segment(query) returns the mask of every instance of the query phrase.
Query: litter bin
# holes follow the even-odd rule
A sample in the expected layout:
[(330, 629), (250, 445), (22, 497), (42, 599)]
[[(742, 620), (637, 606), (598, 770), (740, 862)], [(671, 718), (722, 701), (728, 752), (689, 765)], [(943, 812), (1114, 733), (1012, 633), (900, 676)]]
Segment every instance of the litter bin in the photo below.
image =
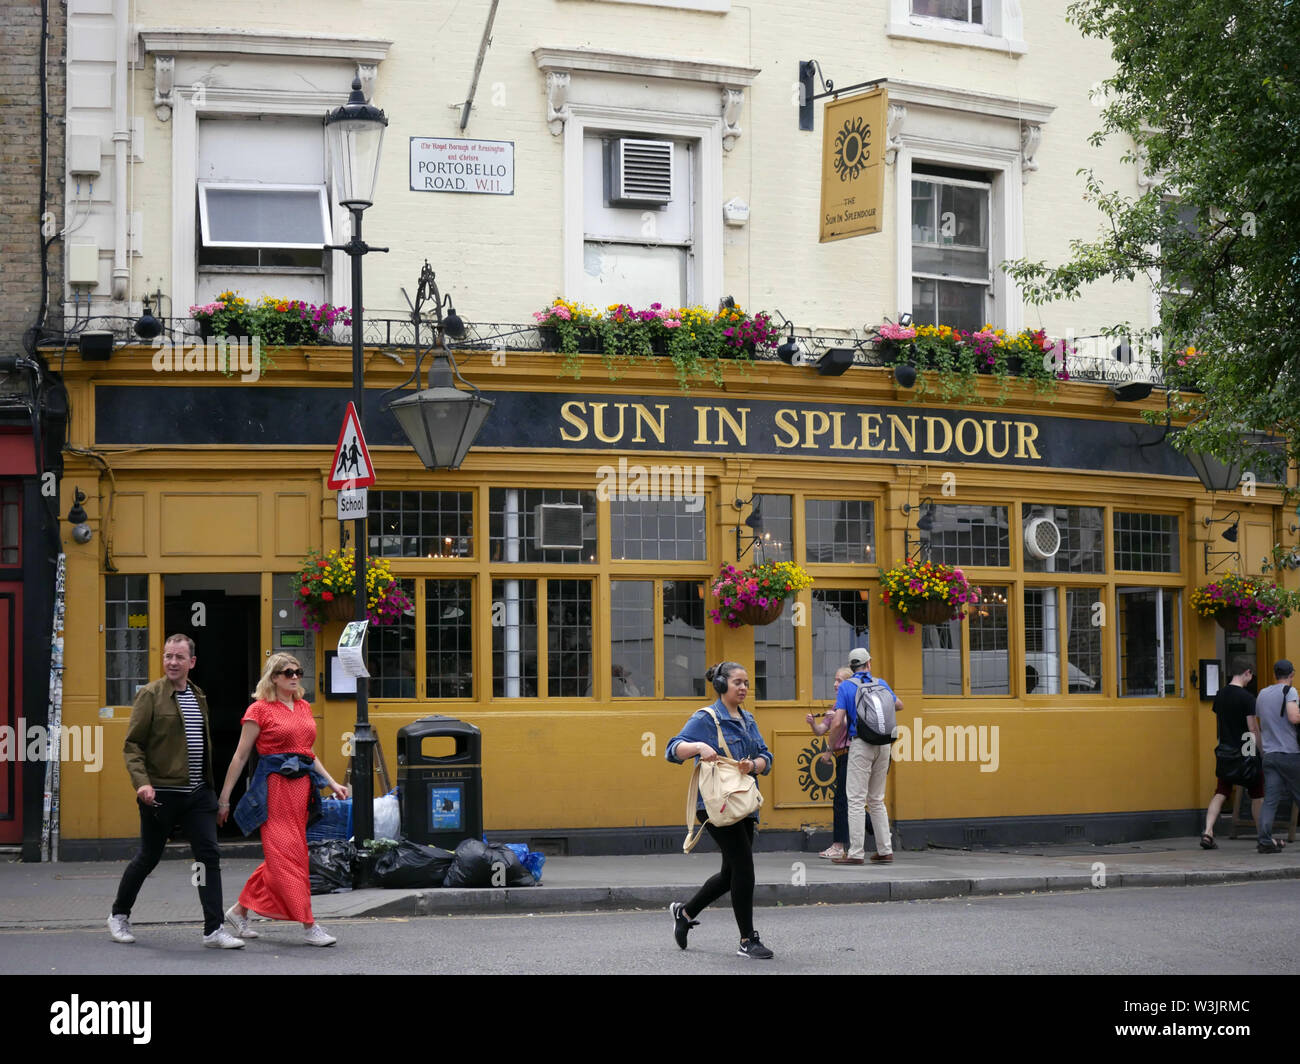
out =
[(481, 732), (475, 725), (445, 716), (432, 716), (419, 719), (397, 731), (397, 776), (401, 798), (402, 820), (405, 837), (414, 841), (453, 850), (465, 838), (481, 838), (483, 834), (481, 757)]

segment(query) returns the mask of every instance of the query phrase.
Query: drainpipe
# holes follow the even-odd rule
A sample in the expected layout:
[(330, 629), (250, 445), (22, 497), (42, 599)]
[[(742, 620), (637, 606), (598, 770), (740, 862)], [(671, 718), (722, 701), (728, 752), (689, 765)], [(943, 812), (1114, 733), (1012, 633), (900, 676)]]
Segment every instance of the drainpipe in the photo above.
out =
[(128, 241), (127, 148), (131, 135), (127, 114), (128, 105), (127, 54), (129, 27), (128, 0), (114, 0), (115, 60), (114, 89), (114, 131), (112, 136), (114, 148), (114, 259), (111, 296), (114, 302), (126, 301), (129, 293)]

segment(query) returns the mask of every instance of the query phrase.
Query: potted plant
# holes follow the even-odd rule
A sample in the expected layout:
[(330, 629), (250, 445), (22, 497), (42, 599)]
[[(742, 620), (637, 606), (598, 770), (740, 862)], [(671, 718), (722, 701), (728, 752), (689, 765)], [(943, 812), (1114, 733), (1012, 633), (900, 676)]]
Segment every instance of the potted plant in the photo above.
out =
[(598, 325), (602, 316), (592, 307), (558, 298), (547, 307), (534, 313), (543, 350), (560, 351), (564, 356), (564, 370), (580, 378), (579, 353), (594, 353), (600, 351)]
[(1286, 591), (1270, 582), (1232, 574), (1211, 583), (1196, 588), (1191, 595), (1191, 602), (1199, 616), (1212, 618), (1225, 631), (1242, 634), (1248, 638), (1256, 638), (1261, 630), (1280, 625), (1297, 605), (1297, 593)]
[[(355, 565), (353, 553), (334, 549), (324, 555), (313, 551), (302, 562), (297, 575), (298, 596), (296, 600), (301, 610), (304, 626), (319, 631), (325, 621), (350, 621), (355, 617)], [(367, 618), (375, 625), (388, 625), (396, 622), (401, 615), (414, 607), (392, 575), (388, 559), (369, 559), (367, 565)]]
[(909, 560), (888, 570), (881, 575), (882, 601), (895, 612), (898, 628), (908, 634), (915, 630), (912, 622), (917, 621), (923, 624), (939, 624), (964, 617), (969, 607), (980, 602), (982, 589), (970, 585), (960, 569), (927, 561)]
[(714, 623), (725, 623), (731, 628), (772, 623), (783, 611), (785, 601), (811, 585), (814, 581), (803, 568), (792, 562), (755, 563), (744, 570), (725, 563), (710, 591), (718, 601), (718, 607), (708, 611)]

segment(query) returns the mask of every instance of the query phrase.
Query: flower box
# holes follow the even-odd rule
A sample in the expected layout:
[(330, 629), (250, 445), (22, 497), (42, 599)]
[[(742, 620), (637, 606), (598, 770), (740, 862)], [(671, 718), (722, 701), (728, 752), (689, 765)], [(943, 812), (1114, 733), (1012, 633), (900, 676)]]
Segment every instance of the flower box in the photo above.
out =
[(780, 617), (784, 610), (784, 601), (771, 602), (765, 607), (761, 607), (755, 604), (748, 605), (739, 611), (738, 618), (742, 625), (753, 626), (763, 626), (771, 624)]
[(322, 604), (322, 612), (325, 618), (331, 622), (350, 621), (355, 619), (355, 595), (338, 595), (332, 600)]

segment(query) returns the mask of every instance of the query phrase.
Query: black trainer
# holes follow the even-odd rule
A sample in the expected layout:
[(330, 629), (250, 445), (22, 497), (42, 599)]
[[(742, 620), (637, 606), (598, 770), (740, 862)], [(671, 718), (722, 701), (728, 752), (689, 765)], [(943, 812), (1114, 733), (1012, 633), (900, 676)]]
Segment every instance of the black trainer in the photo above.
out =
[(737, 951), (737, 955), (751, 959), (772, 959), (774, 955), (772, 951), (764, 946), (759, 939), (757, 932), (753, 932), (748, 939), (742, 940)]
[(669, 910), (674, 920), (674, 938), (679, 947), (684, 951), (687, 947), (687, 937), (690, 929), (698, 925), (699, 921), (690, 920), (685, 914), (684, 903), (674, 902), (669, 905)]

